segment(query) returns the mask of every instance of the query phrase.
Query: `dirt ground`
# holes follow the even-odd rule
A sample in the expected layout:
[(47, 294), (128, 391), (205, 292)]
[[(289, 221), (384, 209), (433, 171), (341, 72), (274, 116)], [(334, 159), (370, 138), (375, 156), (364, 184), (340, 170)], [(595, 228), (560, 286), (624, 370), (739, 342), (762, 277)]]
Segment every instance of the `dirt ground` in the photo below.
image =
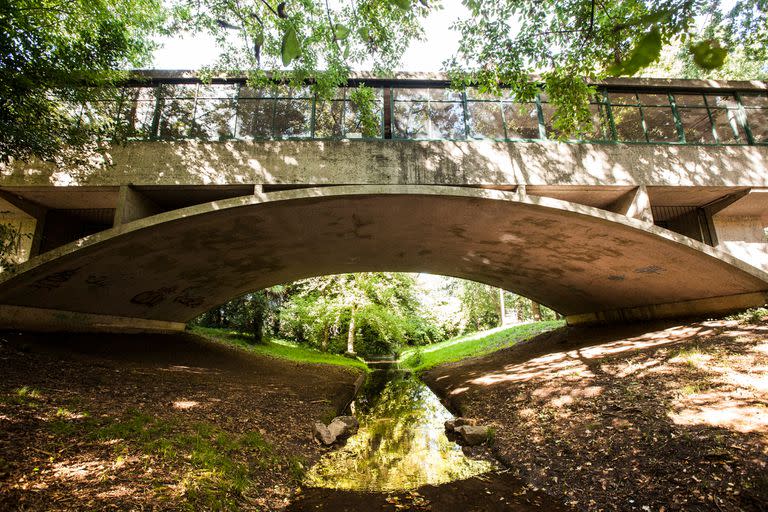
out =
[(525, 512), (539, 511), (560, 512), (572, 510), (572, 508), (564, 506), (540, 490), (524, 484), (506, 470), (437, 486), (424, 486), (413, 492), (399, 493), (376, 493), (332, 490), (328, 489), (304, 489), (293, 503), (288, 507), (287, 512), (306, 512), (317, 511), (340, 512), (361, 512), (365, 511), (380, 512), (412, 511), (447, 512), (502, 512), (506, 511)]
[(240, 507), (252, 510), (273, 510), (285, 507), (303, 470), (322, 453), (309, 435), (312, 422), (334, 416), (351, 399), (357, 374), (340, 367), (302, 365), (282, 360), (258, 357), (188, 335), (73, 335), (26, 336), (0, 333), (0, 510), (218, 510)]
[(764, 321), (757, 326), (728, 321), (705, 321), (682, 324), (662, 323), (600, 328), (565, 328), (491, 355), (439, 367), (424, 375), (424, 379), (453, 410), (478, 419), (495, 429), (494, 452), (519, 478), (556, 499), (584, 511), (768, 511), (768, 325)]

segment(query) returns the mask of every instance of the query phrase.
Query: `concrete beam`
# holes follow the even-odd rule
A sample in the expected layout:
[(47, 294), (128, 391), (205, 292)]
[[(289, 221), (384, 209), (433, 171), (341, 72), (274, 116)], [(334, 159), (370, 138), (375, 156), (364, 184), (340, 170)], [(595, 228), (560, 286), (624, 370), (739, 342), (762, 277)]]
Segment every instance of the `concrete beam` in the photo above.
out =
[(646, 185), (642, 185), (627, 193), (612, 204), (607, 209), (613, 212), (646, 222), (653, 223), (653, 218), (650, 201)]
[(163, 333), (184, 331), (186, 323), (151, 320), (141, 318), (129, 318), (110, 315), (105, 315), (29, 307), (23, 307), (8, 305), (0, 305), (0, 329), (7, 331), (15, 330), (33, 332), (109, 332), (132, 333)]
[(163, 211), (158, 205), (129, 185), (122, 185), (119, 190), (113, 226), (117, 226), (160, 213)]
[(677, 302), (652, 305), (639, 307), (608, 310), (582, 314), (566, 316), (567, 325), (585, 325), (621, 322), (633, 322), (667, 318), (690, 317), (705, 315), (719, 315), (754, 307), (764, 306), (768, 301), (768, 292), (758, 292)]
[(571, 316), (637, 308), (666, 315), (665, 305), (713, 298), (712, 307), (719, 311), (721, 297), (765, 293), (768, 289), (768, 274), (722, 251), (645, 222), (592, 207), (515, 192), (459, 187), (413, 186), (337, 186), (262, 193), (190, 207), (134, 221), (53, 250), (21, 266), (14, 276), (0, 276), (0, 304), (181, 323), (242, 293), (311, 276), (366, 271), (427, 272), (475, 280), (510, 290)]

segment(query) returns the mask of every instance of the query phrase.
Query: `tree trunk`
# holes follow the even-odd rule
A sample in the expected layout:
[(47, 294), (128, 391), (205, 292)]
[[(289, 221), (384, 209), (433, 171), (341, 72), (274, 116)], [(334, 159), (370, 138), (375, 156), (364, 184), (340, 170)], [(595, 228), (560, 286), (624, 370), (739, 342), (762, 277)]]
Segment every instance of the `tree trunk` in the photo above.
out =
[(500, 315), (500, 324), (501, 326), (505, 325), (506, 321), (505, 314), (505, 303), (504, 290), (499, 288)]
[(256, 308), (254, 312), (253, 319), (253, 328), (254, 344), (262, 344), (264, 341), (263, 334), (264, 316), (264, 312), (263, 308)]
[(353, 307), (351, 313), (349, 326), (347, 346), (347, 353), (351, 354), (355, 354), (354, 348), (355, 334), (355, 307)]
[(535, 301), (531, 301), (532, 316), (533, 316), (534, 321), (542, 321), (540, 305), (536, 302)]
[(325, 325), (324, 327), (323, 336), (322, 340), (321, 347), (322, 352), (327, 352), (329, 338), (330, 336), (330, 332), (331, 326), (329, 325)]

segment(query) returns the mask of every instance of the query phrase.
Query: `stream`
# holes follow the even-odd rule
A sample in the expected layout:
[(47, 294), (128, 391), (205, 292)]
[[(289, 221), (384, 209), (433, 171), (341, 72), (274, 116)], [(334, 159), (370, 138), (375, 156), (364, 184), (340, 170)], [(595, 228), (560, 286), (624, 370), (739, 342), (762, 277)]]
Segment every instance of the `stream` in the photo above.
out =
[(391, 368), (372, 371), (349, 410), (360, 422), (359, 432), (347, 440), (344, 446), (328, 453), (308, 472), (305, 482), (307, 486), (349, 490), (376, 491), (399, 491), (415, 489), (424, 485), (437, 485), (465, 479), (491, 471), (496, 467), (490, 461), (472, 459), (464, 455), (461, 447), (448, 439), (444, 432), (444, 422), (454, 417), (441, 403), (437, 396), (420, 380), (410, 373)]
[(372, 372), (347, 412), (356, 416), (361, 424), (357, 434), (349, 438), (344, 446), (326, 453), (307, 473), (303, 485), (287, 508), (286, 512), (364, 512), (368, 511), (493, 512), (556, 512), (570, 510), (537, 489), (515, 477), (512, 472), (491, 461), (466, 457), (459, 446), (447, 439), (444, 432), (444, 422), (454, 417), (431, 390), (414, 375), (389, 366)]

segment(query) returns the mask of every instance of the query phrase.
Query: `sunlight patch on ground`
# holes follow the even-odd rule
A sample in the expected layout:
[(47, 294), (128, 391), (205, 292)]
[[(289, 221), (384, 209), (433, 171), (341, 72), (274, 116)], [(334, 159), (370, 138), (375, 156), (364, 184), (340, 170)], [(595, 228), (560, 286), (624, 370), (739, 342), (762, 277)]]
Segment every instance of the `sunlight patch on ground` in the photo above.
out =
[(199, 405), (199, 403), (200, 402), (191, 400), (187, 401), (180, 400), (178, 401), (173, 402), (173, 406), (175, 409), (186, 410), (193, 408)]
[(722, 401), (714, 396), (712, 405), (693, 406), (668, 415), (675, 424), (688, 426), (705, 424), (709, 426), (725, 428), (743, 433), (768, 430), (768, 407), (748, 406), (742, 401)]
[(53, 464), (51, 471), (56, 478), (67, 480), (85, 480), (99, 475), (104, 472), (105, 468), (102, 462), (96, 461), (89, 461), (85, 462), (61, 462)]

